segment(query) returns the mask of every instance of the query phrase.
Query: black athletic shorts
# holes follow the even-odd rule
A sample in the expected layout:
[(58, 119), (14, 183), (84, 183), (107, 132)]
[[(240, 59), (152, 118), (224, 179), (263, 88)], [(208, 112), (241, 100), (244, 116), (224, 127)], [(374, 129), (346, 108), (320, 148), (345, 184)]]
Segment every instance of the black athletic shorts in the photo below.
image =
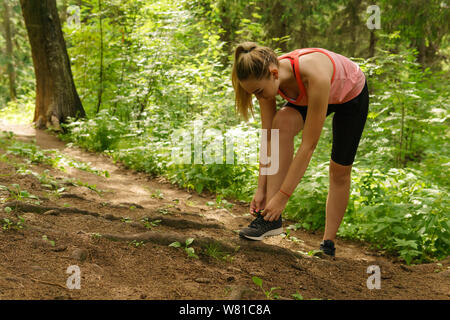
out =
[[(332, 146), (331, 159), (335, 162), (342, 165), (349, 165), (353, 164), (359, 143), (365, 124), (367, 118), (369, 102), (369, 96), (367, 82), (367, 80), (364, 87), (358, 96), (348, 102), (341, 104), (328, 104), (327, 116), (334, 112), (332, 124), (333, 137)], [(301, 113), (304, 121), (306, 121), (307, 113), (307, 106), (298, 106), (288, 102), (284, 106), (294, 108)]]

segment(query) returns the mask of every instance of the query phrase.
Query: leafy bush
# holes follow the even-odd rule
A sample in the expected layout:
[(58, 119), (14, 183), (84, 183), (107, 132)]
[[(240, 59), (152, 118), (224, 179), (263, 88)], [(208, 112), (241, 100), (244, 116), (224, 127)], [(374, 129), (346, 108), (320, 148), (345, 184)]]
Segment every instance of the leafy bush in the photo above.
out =
[(436, 186), (422, 181), (419, 177), (420, 172), (412, 169), (391, 169), (384, 173), (374, 169), (355, 169), (356, 173), (352, 181), (356, 187), (352, 193), (348, 211), (338, 233), (342, 236), (370, 241), (377, 248), (384, 249), (390, 252), (397, 252), (407, 263), (427, 261), (434, 257), (439, 259), (444, 258), (449, 254), (450, 242), (450, 215), (448, 210), (450, 199), (447, 193), (440, 191)]
[(324, 163), (315, 167), (313, 171), (306, 174), (292, 195), (286, 207), (285, 212), (286, 217), (295, 221), (301, 221), (303, 228), (310, 230), (323, 229), (325, 225), (325, 211), (327, 194), (328, 184), (328, 163)]
[[(349, 205), (338, 234), (343, 237), (369, 241), (373, 247), (393, 253), (397, 252), (407, 263), (429, 261), (433, 258), (443, 259), (450, 253), (450, 215), (447, 209), (450, 203), (450, 198), (446, 192), (442, 192), (437, 186), (427, 183), (420, 179), (420, 172), (413, 169), (391, 169), (384, 173), (376, 169), (360, 169), (354, 168), (352, 180), (352, 193), (350, 197)], [(312, 174), (304, 178), (292, 196), (285, 210), (286, 217), (300, 222), (303, 228), (313, 230), (324, 228), (327, 190), (328, 184), (327, 167), (324, 163)]]
[(16, 101), (9, 101), (5, 106), (0, 104), (0, 118), (8, 121), (12, 123), (16, 123), (25, 124), (31, 123), (34, 114), (35, 102), (35, 95), (34, 91), (30, 91), (28, 94), (19, 96)]
[[(76, 121), (72, 121), (75, 119), (69, 118), (67, 124), (62, 124), (63, 129), (70, 130), (70, 140), (87, 149), (95, 151), (104, 151), (113, 148), (120, 138), (129, 132), (128, 125), (120, 121), (117, 117), (113, 116), (106, 110), (101, 110), (96, 117), (89, 119), (83, 119)], [(69, 140), (69, 139), (62, 135), (62, 139)]]

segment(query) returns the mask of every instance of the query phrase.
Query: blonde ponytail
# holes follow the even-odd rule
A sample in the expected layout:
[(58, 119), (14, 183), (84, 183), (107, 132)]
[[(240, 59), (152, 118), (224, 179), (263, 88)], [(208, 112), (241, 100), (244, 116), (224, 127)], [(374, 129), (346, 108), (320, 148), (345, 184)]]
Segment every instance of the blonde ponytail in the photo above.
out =
[(270, 75), (269, 66), (271, 64), (279, 65), (277, 56), (273, 50), (267, 47), (260, 46), (252, 42), (245, 42), (238, 45), (235, 50), (234, 57), (234, 61), (232, 73), (232, 82), (235, 92), (235, 111), (239, 113), (247, 122), (249, 117), (248, 113), (249, 109), (254, 117), (254, 114), (252, 100), (252, 95), (243, 89), (239, 82), (247, 79), (254, 78), (258, 80), (266, 78)]

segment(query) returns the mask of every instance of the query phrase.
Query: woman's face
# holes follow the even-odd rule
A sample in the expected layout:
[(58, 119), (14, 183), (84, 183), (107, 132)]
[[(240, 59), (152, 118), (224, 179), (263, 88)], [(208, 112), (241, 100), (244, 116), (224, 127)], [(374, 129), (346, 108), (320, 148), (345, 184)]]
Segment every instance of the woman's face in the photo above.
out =
[(255, 94), (257, 99), (268, 99), (275, 98), (278, 92), (279, 85), (278, 70), (274, 69), (277, 71), (270, 70), (270, 74), (268, 78), (259, 79), (251, 78), (246, 80), (240, 81), (241, 87), (246, 91), (251, 94)]

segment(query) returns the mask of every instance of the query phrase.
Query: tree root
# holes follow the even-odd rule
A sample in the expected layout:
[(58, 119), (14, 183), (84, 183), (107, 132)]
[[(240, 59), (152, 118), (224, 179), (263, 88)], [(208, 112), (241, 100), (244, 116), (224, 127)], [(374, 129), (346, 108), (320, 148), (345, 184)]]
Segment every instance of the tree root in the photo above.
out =
[[(240, 239), (236, 242), (232, 243), (231, 241), (227, 243), (210, 238), (204, 237), (199, 237), (195, 239), (195, 244), (204, 247), (211, 245), (220, 245), (223, 249), (231, 252), (235, 252), (237, 247), (243, 249), (250, 251), (255, 251), (281, 255), (299, 258), (303, 258), (302, 254), (284, 248), (270, 245), (261, 242), (257, 242)], [(179, 235), (178, 233), (148, 231), (143, 233), (127, 235), (104, 234), (102, 236), (108, 239), (118, 241), (139, 241), (150, 242), (162, 245), (168, 245), (173, 242), (177, 241), (184, 244), (188, 237)], [(59, 213), (75, 213), (99, 217), (110, 220), (120, 220), (124, 218), (108, 214), (103, 216), (98, 213), (75, 208), (65, 208), (35, 205), (18, 201), (12, 201), (3, 205), (3, 207), (9, 207), (15, 210), (19, 210), (25, 212), (32, 212), (42, 214), (49, 212), (49, 214), (55, 215)], [(183, 219), (178, 219), (161, 216), (149, 217), (152, 220), (161, 220), (161, 224), (180, 229), (192, 228), (194, 229), (209, 228), (224, 229), (224, 227), (215, 223), (201, 223)]]
[[(101, 234), (102, 237), (113, 241), (138, 241), (149, 242), (157, 244), (166, 246), (172, 243), (177, 241), (184, 244), (188, 237), (179, 235), (179, 234), (168, 232), (163, 232), (149, 231), (144, 233), (132, 234)], [(220, 244), (222, 249), (234, 252), (236, 248), (211, 238), (203, 237), (195, 238), (195, 244), (201, 246), (207, 246), (213, 244)]]
[(164, 216), (153, 216), (149, 217), (145, 217), (142, 219), (148, 219), (149, 221), (154, 220), (161, 220), (160, 224), (170, 227), (178, 229), (202, 229), (206, 228), (219, 229), (225, 229), (223, 225), (216, 223), (203, 222), (198, 222), (184, 219), (176, 218), (171, 218)]
[(68, 288), (60, 284), (55, 283), (41, 280), (37, 279), (34, 278), (26, 274), (22, 274), (22, 276), (24, 276), (30, 280), (43, 284), (50, 285), (62, 288), (63, 289), (67, 290)]
[[(16, 201), (12, 201), (3, 205), (3, 207), (9, 207), (14, 210), (18, 210), (24, 212), (29, 212), (50, 215), (58, 215), (62, 213), (67, 213), (89, 215), (96, 217), (100, 217), (112, 221), (122, 220), (124, 218), (110, 214), (102, 215), (98, 213), (75, 208), (55, 207), (37, 205)], [(160, 220), (162, 225), (179, 229), (200, 229), (204, 228), (225, 229), (222, 225), (215, 223), (202, 223), (183, 219), (164, 217), (166, 216), (155, 216), (153, 217), (146, 217), (149, 221)], [(133, 226), (146, 228), (141, 224), (136, 222), (132, 224)]]
[(62, 128), (61, 128), (59, 119), (55, 115), (51, 115), (50, 119), (49, 120), (51, 121), (47, 121), (46, 126), (47, 128), (57, 132), (62, 132)]
[[(212, 245), (219, 245), (224, 250), (230, 252), (236, 252), (237, 250), (244, 249), (248, 251), (255, 251), (282, 255), (291, 257), (302, 258), (302, 255), (284, 248), (274, 246), (262, 243), (250, 242), (243, 240), (238, 243), (228, 242), (227, 243), (207, 237), (195, 237), (194, 245), (205, 247)], [(138, 241), (149, 242), (165, 246), (177, 241), (183, 244), (189, 237), (180, 235), (176, 233), (166, 232), (163, 233), (152, 231), (141, 233), (124, 235), (126, 234), (101, 234), (102, 237), (113, 241)]]
[(245, 286), (232, 286), (231, 289), (231, 293), (227, 299), (228, 300), (242, 300), (245, 294), (255, 294), (255, 291)]
[(118, 208), (120, 209), (134, 207), (138, 209), (143, 209), (145, 208), (141, 205), (134, 203), (124, 202), (117, 204), (113, 204), (109, 202), (107, 202), (103, 205), (112, 208)]
[(79, 195), (71, 193), (64, 193), (59, 197), (64, 198), (72, 198), (81, 200), (88, 201), (87, 199)]
[(245, 249), (251, 251), (255, 251), (273, 254), (283, 255), (285, 256), (299, 258), (304, 258), (300, 253), (284, 248), (267, 244), (260, 242), (250, 241), (242, 239), (239, 239), (239, 244), (242, 249)]
[(55, 207), (36, 205), (22, 202), (18, 201), (11, 201), (13, 202), (8, 202), (3, 205), (3, 208), (8, 207), (14, 210), (18, 210), (24, 212), (29, 212), (41, 214), (48, 212), (51, 212), (52, 216), (58, 213), (77, 213), (85, 215), (90, 215), (96, 217), (100, 217), (99, 213), (89, 211), (75, 208), (65, 207)]

